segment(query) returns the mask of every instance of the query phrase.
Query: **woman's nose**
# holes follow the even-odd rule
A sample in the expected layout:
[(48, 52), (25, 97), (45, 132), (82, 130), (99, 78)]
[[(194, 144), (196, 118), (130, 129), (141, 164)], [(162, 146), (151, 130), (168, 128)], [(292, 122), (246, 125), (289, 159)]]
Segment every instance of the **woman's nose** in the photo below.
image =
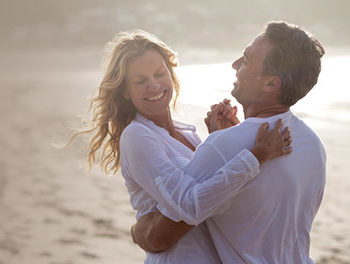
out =
[(149, 84), (149, 88), (153, 90), (156, 90), (160, 88), (161, 86), (161, 85), (158, 80), (152, 79), (154, 80), (150, 80)]

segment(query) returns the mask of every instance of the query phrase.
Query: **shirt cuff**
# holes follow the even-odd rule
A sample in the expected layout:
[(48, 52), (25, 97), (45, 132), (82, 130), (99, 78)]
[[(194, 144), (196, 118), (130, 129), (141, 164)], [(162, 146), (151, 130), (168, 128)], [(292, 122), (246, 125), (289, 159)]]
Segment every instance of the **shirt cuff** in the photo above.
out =
[(237, 163), (236, 158), (239, 158), (246, 166), (248, 170), (248, 172), (247, 177), (248, 175), (250, 179), (256, 176), (260, 171), (260, 164), (258, 160), (256, 158), (249, 150), (245, 149), (244, 149), (236, 155), (237, 156), (233, 158), (226, 163), (223, 168), (228, 171), (232, 171), (236, 170), (237, 166)]
[(178, 215), (173, 214), (168, 210), (162, 206), (161, 207), (158, 203), (157, 206), (156, 206), (159, 212), (163, 215), (175, 222), (179, 222), (183, 220), (183, 218), (178, 217)]
[(157, 210), (157, 206), (153, 206), (148, 209), (146, 210), (137, 211), (136, 215), (136, 219), (137, 221), (142, 217), (145, 215), (150, 214), (148, 213), (156, 212)]

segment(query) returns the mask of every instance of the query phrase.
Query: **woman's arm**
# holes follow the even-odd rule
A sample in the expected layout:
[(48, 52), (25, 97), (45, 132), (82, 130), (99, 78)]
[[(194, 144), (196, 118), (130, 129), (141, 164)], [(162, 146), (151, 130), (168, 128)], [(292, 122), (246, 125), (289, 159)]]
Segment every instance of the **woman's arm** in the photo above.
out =
[[(151, 135), (145, 134), (141, 131), (133, 131), (133, 134), (125, 135), (122, 137), (121, 148), (123, 171), (128, 177), (132, 177), (135, 182), (165, 208), (170, 208), (166, 216), (175, 221), (183, 220), (189, 224), (194, 225), (198, 224), (210, 216), (213, 211), (231, 197), (247, 182), (258, 174), (259, 170), (259, 162), (248, 150), (244, 150), (231, 160), (227, 162), (214, 150), (210, 156), (211, 162), (224, 165), (219, 169), (208, 179), (198, 184), (191, 175), (187, 175), (185, 171), (186, 167), (183, 159), (177, 158), (170, 160), (164, 148), (160, 144), (157, 134)], [(159, 188), (160, 183), (164, 184), (167, 179), (172, 179), (168, 186), (164, 189)], [(176, 186), (171, 185), (175, 182)], [(178, 201), (180, 206), (176, 205)]]
[[(134, 131), (123, 137), (122, 136), (121, 151), (124, 162), (124, 171), (129, 175), (164, 208), (169, 208), (169, 211), (164, 214), (175, 221), (183, 220), (191, 225), (197, 225), (213, 214), (218, 208), (224, 204), (239, 192), (242, 186), (257, 175), (259, 171), (259, 163), (252, 153), (247, 150), (243, 150), (229, 161), (224, 160), (221, 154), (214, 148), (209, 148), (205, 153), (201, 152), (200, 163), (200, 167), (207, 164), (214, 164), (217, 169), (210, 177), (201, 182), (197, 182), (194, 175), (186, 175), (186, 169), (189, 165), (196, 166), (196, 161), (191, 161), (187, 166), (175, 159), (170, 161), (163, 147), (161, 147), (156, 134), (142, 133), (142, 131)], [(265, 136), (269, 136), (270, 140), (265, 139), (257, 142), (257, 151), (253, 150), (261, 162), (269, 158), (277, 157), (290, 152), (290, 150), (283, 147), (284, 141), (283, 137), (279, 131), (281, 126), (280, 120), (274, 129), (267, 131), (266, 127), (261, 129)], [(158, 188), (161, 184), (162, 188)]]
[[(141, 218), (133, 228), (133, 233), (134, 241), (136, 242), (144, 249), (151, 252), (157, 252), (169, 248), (181, 238), (192, 226), (188, 225), (183, 222), (176, 222), (159, 213), (149, 214)], [(266, 159), (281, 155), (281, 147), (274, 141), (284, 142), (283, 138), (289, 138), (289, 131), (287, 130), (282, 134), (279, 132), (283, 123), (279, 120), (274, 130), (267, 131), (268, 124), (264, 124), (259, 130), (256, 141), (256, 144), (252, 151), (261, 162), (265, 161)], [(192, 177), (192, 179), (188, 185), (188, 181), (186, 187), (190, 194), (189, 196), (185, 195), (185, 197), (189, 197), (183, 205), (185, 210), (180, 212), (180, 220), (182, 216), (181, 213), (187, 213), (186, 209), (197, 211), (193, 207), (197, 206), (203, 209), (201, 201), (205, 202), (205, 199), (201, 199), (200, 195), (196, 197), (195, 192), (196, 192), (195, 187), (204, 187), (203, 184), (196, 183)], [(172, 174), (172, 179), (176, 179), (177, 182), (181, 182), (181, 172), (180, 174)], [(224, 196), (224, 201), (231, 196), (219, 191), (218, 193), (218, 197)], [(162, 200), (164, 197), (168, 198), (167, 204), (168, 203), (174, 200), (174, 197), (168, 197), (169, 194), (163, 193)], [(218, 199), (214, 199), (214, 207), (219, 207), (222, 200), (218, 203)], [(197, 215), (194, 216), (194, 221), (201, 221), (201, 217)], [(224, 188), (229, 188), (230, 184), (228, 182), (224, 182)], [(193, 198), (199, 198), (199, 203), (193, 203)], [(221, 174), (217, 171), (213, 177), (216, 177)], [(205, 192), (206, 197), (211, 195), (210, 192)], [(233, 190), (239, 185), (232, 184)], [(176, 207), (183, 204), (181, 202), (178, 204), (172, 205)], [(269, 149), (265, 145), (270, 146), (270, 153), (265, 149)], [(218, 183), (211, 181), (214, 185)], [(218, 177), (223, 178), (222, 174)], [(154, 198), (159, 201), (162, 199)], [(207, 205), (211, 203), (203, 203)], [(237, 162), (232, 162), (236, 165)], [(153, 146), (158, 144), (152, 144)]]
[[(145, 250), (153, 253), (162, 251), (167, 249), (174, 245), (178, 240), (190, 230), (193, 226), (189, 225), (182, 221), (176, 222), (163, 215), (159, 212), (151, 213), (144, 216), (139, 219), (132, 229), (132, 235), (134, 240), (139, 246)], [(278, 120), (277, 124), (272, 132), (267, 132), (268, 124), (265, 124), (260, 127), (256, 140), (256, 144), (252, 150), (255, 156), (259, 158), (260, 162), (264, 162), (268, 158), (272, 158), (274, 154), (270, 155), (269, 153), (265, 153), (265, 148), (263, 144), (271, 145), (279, 135), (278, 131), (282, 128), (282, 122)], [(285, 130), (281, 135), (290, 140), (289, 134), (289, 130)], [(271, 152), (275, 154), (275, 151)]]

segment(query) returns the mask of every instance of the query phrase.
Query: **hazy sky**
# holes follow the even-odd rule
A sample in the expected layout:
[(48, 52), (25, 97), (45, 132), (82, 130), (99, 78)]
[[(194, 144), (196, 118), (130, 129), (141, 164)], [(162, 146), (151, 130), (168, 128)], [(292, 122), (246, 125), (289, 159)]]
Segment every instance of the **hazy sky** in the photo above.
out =
[(170, 1), (164, 0), (143, 1), (129, 0), (65, 0), (61, 1), (47, 0), (1, 0), (0, 19), (1, 45), (9, 47), (44, 47), (95, 46), (99, 46), (111, 39), (116, 32), (135, 28), (141, 28), (160, 36), (164, 41), (177, 46), (204, 48), (233, 48), (240, 47), (256, 35), (267, 21), (274, 20), (284, 20), (301, 25), (316, 34), (321, 41), (328, 45), (350, 45), (349, 31), (350, 21), (350, 1), (344, 0), (313, 0), (309, 1), (299, 0), (288, 1), (276, 0), (235, 1), (231, 0), (221, 0), (216, 1), (208, 0), (193, 1), (185, 0)]

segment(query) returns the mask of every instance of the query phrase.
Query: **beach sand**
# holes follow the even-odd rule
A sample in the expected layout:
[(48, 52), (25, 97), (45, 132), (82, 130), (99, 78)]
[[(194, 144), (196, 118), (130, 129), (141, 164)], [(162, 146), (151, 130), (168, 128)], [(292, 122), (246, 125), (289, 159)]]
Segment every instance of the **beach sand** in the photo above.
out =
[[(0, 264), (73, 264), (98, 263), (102, 264), (123, 263), (130, 264), (143, 263), (144, 253), (132, 241), (129, 231), (135, 220), (135, 215), (129, 203), (129, 198), (121, 174), (105, 177), (97, 167), (88, 173), (85, 165), (84, 145), (88, 140), (84, 137), (76, 140), (69, 149), (61, 150), (54, 147), (53, 143), (67, 142), (73, 131), (68, 127), (77, 127), (79, 123), (78, 115), (84, 113), (88, 105), (86, 98), (98, 83), (101, 73), (97, 66), (99, 53), (81, 51), (62, 53), (50, 51), (46, 53), (4, 54), (0, 63), (0, 149)], [(350, 263), (350, 215), (349, 211), (350, 195), (350, 178), (347, 171), (350, 154), (350, 125), (321, 123), (306, 119), (323, 140), (328, 154), (328, 163), (327, 184), (323, 202), (313, 227), (311, 239), (311, 255), (316, 262), (322, 264), (341, 264)], [(176, 114), (176, 119), (197, 125), (200, 135), (205, 139), (206, 133), (202, 120), (208, 109), (182, 104)]]

